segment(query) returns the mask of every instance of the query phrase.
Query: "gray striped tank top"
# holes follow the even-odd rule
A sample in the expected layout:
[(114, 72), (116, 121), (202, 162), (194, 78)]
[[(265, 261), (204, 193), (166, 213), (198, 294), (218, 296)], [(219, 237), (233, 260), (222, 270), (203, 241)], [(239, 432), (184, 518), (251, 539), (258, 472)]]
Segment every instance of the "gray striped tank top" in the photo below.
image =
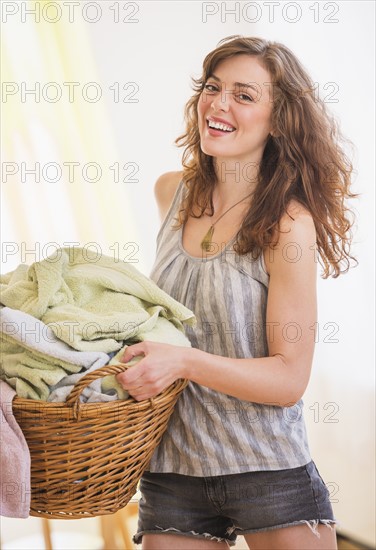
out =
[[(306, 464), (311, 460), (307, 439), (302, 400), (290, 408), (249, 402), (213, 390), (190, 381), (178, 401), (161, 442), (153, 454), (148, 469), (152, 472), (170, 472), (195, 476), (213, 476), (261, 470), (272, 470), (292, 468)], [(196, 258), (186, 253), (182, 245), (182, 229), (171, 229), (186, 188), (181, 180), (172, 203), (158, 234), (156, 260), (149, 277), (161, 288), (193, 311), (197, 318), (197, 326), (184, 328), (192, 346), (213, 354), (236, 358), (266, 357), (268, 353), (265, 324), (268, 279), (262, 255), (255, 261), (250, 254), (242, 255), (236, 254), (232, 248), (235, 238), (219, 251), (215, 256)]]

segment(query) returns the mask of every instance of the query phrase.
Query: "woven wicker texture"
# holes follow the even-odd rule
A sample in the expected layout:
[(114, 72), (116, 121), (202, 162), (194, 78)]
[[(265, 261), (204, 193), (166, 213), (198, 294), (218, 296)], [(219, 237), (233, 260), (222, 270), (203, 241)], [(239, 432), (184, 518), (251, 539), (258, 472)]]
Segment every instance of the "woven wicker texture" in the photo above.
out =
[(103, 367), (81, 378), (64, 403), (52, 403), (15, 397), (13, 401), (13, 413), (23, 432), (30, 450), (31, 460), (31, 496), (30, 515), (58, 519), (76, 519), (113, 513), (125, 506), (136, 492), (138, 482), (147, 466), (153, 452), (160, 441), (179, 395), (187, 384), (187, 380), (178, 380), (153, 399), (137, 402), (132, 398), (102, 403), (81, 403), (78, 398), (84, 387), (97, 378), (122, 372), (128, 368), (123, 364)]

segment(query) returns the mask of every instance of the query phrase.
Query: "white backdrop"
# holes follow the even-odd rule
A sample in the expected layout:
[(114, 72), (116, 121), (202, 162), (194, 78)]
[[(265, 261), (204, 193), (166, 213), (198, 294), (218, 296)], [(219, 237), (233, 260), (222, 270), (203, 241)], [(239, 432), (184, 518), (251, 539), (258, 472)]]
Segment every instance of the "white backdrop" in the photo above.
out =
[[(318, 84), (319, 92), (340, 121), (343, 133), (355, 143), (354, 190), (362, 195), (352, 203), (357, 213), (353, 251), (360, 265), (337, 279), (319, 280), (319, 331), (311, 382), (304, 399), (312, 455), (331, 492), (334, 510), (343, 531), (371, 544), (374, 540), (374, 372), (373, 368), (374, 312), (373, 306), (374, 254), (374, 3), (362, 1), (313, 2), (158, 2), (83, 2), (75, 8), (72, 2), (55, 3), (41, 2), (40, 20), (26, 12), (34, 2), (9, 2), (3, 15), (5, 89), (2, 198), (2, 272), (10, 271), (21, 261), (32, 262), (54, 246), (48, 243), (96, 243), (103, 251), (133, 262), (147, 275), (154, 261), (155, 240), (159, 225), (153, 192), (154, 182), (162, 172), (181, 169), (181, 151), (172, 144), (183, 129), (183, 106), (191, 94), (190, 77), (200, 75), (203, 58), (222, 38), (233, 34), (254, 35), (283, 42), (295, 52)], [(61, 180), (53, 182), (53, 166), (43, 175), (42, 167), (54, 161), (62, 171)], [(40, 183), (26, 170), (39, 161), (42, 173)], [(79, 162), (78, 171), (71, 180), (66, 163)], [(26, 90), (40, 82), (39, 101)], [(63, 93), (57, 102), (50, 101), (59, 90)], [(94, 182), (99, 165), (103, 176)]]

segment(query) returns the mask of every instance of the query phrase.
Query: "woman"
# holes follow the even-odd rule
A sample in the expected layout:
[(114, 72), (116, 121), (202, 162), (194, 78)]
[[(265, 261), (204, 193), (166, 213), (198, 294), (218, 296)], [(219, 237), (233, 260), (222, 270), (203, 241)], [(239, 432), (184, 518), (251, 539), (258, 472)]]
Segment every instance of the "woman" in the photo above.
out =
[(183, 171), (165, 173), (156, 182), (155, 193), (163, 222), (157, 238), (157, 258), (150, 277), (163, 289), (195, 312), (198, 326), (186, 329), (192, 349), (145, 341), (128, 347), (122, 359), (125, 363), (138, 354), (145, 357), (134, 367), (117, 378), (137, 401), (152, 397), (179, 378), (188, 378), (189, 384), (179, 399), (167, 429), (141, 481), (139, 528), (134, 540), (146, 550), (226, 548), (242, 533), (251, 549), (336, 549), (333, 513), (327, 489), (310, 455), (302, 410), (302, 397), (309, 381), (315, 342), (317, 259), (323, 264), (325, 278), (349, 269), (350, 226), (343, 200), (355, 196), (350, 190), (351, 165), (338, 144), (339, 133), (321, 101), (315, 95), (313, 83), (293, 53), (283, 45), (256, 38), (233, 36), (223, 39), (204, 60), (202, 78), (193, 80), (195, 93), (186, 106), (186, 131), (175, 143), (186, 146), (183, 157)]

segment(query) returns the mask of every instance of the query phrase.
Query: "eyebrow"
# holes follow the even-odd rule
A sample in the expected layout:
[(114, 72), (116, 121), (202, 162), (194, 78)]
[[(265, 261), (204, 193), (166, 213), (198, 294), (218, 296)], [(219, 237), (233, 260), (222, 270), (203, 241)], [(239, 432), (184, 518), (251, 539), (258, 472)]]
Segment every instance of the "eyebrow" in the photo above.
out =
[[(246, 83), (235, 82), (234, 85), (243, 88), (251, 88), (258, 93), (259, 93), (259, 90), (254, 85)], [(220, 82), (220, 78), (218, 77), (214, 74), (213, 74), (208, 77), (209, 78), (207, 79), (212, 78), (219, 82)]]

